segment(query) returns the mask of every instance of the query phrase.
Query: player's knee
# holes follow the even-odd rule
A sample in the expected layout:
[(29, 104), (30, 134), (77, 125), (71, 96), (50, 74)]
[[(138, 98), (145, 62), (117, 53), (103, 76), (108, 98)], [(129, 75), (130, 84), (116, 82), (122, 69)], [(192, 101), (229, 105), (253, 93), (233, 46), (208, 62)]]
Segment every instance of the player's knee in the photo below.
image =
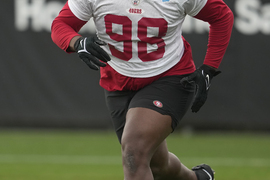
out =
[(122, 156), (123, 160), (123, 164), (124, 168), (127, 168), (125, 169), (132, 173), (135, 173), (137, 169), (138, 165), (138, 160), (136, 158), (136, 154), (132, 151), (128, 150), (124, 150), (126, 151), (123, 151)]
[(138, 169), (138, 168), (146, 166), (150, 163), (148, 162), (147, 161), (147, 153), (142, 149), (144, 148), (136, 147), (136, 145), (130, 146), (131, 145), (122, 144), (122, 154), (123, 164), (124, 168), (130, 172), (131, 173), (136, 173)]

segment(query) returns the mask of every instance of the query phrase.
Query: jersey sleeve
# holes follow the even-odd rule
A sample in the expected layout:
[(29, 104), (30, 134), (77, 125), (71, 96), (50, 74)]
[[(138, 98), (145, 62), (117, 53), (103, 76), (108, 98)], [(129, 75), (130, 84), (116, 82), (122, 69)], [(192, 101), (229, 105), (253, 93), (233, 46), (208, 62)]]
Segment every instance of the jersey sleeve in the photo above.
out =
[(89, 21), (89, 20), (92, 16), (92, 11), (93, 13), (91, 6), (91, 4), (89, 0), (68, 0), (68, 4), (70, 9), (74, 15), (78, 18), (83, 21)]
[(81, 28), (87, 21), (83, 21), (77, 18), (71, 11), (68, 5), (68, 3), (66, 3), (64, 7), (62, 9), (57, 17), (56, 17), (52, 23), (51, 28), (51, 37), (54, 43), (59, 47), (65, 51), (69, 53), (68, 49), (71, 39), (76, 36), (81, 36), (78, 33)]
[(187, 14), (191, 16), (193, 16), (197, 15), (200, 10), (204, 7), (207, 2), (207, 0), (187, 0), (183, 5), (185, 12), (185, 14)]
[(204, 21), (209, 23), (210, 25), (209, 37), (208, 42), (208, 46), (205, 58), (204, 60), (204, 64), (217, 68), (218, 68), (222, 60), (225, 53), (230, 40), (233, 24), (234, 21), (234, 17), (232, 12), (228, 6), (222, 1), (224, 0), (208, 0), (206, 4), (201, 10), (195, 17), (196, 18)]

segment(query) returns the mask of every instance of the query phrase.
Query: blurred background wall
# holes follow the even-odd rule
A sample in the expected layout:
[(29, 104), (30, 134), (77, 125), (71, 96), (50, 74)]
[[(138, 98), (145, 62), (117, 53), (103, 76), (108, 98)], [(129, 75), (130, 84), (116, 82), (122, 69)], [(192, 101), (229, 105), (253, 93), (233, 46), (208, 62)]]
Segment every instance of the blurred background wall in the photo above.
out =
[[(52, 41), (50, 37), (50, 30), (51, 22), (57, 15), (66, 1), (58, 0), (2, 0), (0, 7), (0, 20), (1, 24), (0, 43), (0, 127), (25, 127), (30, 128), (34, 127), (45, 128), (99, 128), (106, 129), (112, 127), (103, 95), (103, 90), (99, 85), (99, 72), (91, 70), (74, 54), (67, 54), (58, 48)], [(270, 86), (269, 82), (270, 74), (270, 4), (268, 0), (224, 0), (235, 14), (235, 22), (229, 47), (220, 67), (222, 74), (213, 80), (208, 100), (201, 110), (194, 114), (189, 111), (181, 123), (181, 127), (190, 127), (200, 130), (210, 129), (225, 130), (257, 130), (270, 131)], [(193, 48), (194, 61), (198, 67), (202, 64), (207, 45), (208, 33), (208, 24), (187, 17), (183, 31), (183, 35), (190, 43)], [(96, 33), (91, 21), (80, 31), (84, 36)]]

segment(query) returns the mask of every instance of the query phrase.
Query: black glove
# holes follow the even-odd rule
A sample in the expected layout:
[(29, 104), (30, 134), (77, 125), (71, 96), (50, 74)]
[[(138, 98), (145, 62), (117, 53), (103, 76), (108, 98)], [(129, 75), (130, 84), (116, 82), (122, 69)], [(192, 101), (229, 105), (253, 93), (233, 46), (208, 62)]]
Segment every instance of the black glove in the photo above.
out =
[(196, 85), (196, 90), (195, 99), (191, 108), (192, 110), (192, 112), (198, 112), (200, 109), (204, 104), (207, 98), (208, 93), (210, 86), (212, 78), (222, 72), (220, 71), (218, 71), (211, 67), (206, 65), (202, 65), (202, 66), (198, 68), (195, 72), (188, 76), (182, 79), (180, 82), (182, 85), (186, 86), (187, 83), (195, 83)]
[(74, 47), (77, 52), (79, 56), (91, 69), (98, 70), (100, 66), (101, 67), (105, 67), (107, 65), (106, 64), (102, 62), (106, 62), (110, 60), (110, 59), (109, 55), (99, 46), (106, 45), (108, 45), (103, 41), (99, 40), (96, 36), (92, 37), (82, 37), (77, 40), (74, 45)]

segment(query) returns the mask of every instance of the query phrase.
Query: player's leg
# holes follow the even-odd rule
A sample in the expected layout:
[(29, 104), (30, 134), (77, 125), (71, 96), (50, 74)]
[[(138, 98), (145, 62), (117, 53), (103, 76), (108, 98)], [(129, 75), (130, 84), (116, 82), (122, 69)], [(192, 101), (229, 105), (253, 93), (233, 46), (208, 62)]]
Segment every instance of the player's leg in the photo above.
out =
[(197, 180), (195, 173), (187, 168), (181, 163), (177, 157), (168, 151), (165, 139), (172, 131), (171, 126), (171, 117), (167, 115), (162, 115), (159, 113), (149, 109), (145, 108), (133, 108), (128, 111), (126, 124), (122, 138), (122, 151), (123, 165), (125, 180), (168, 180), (166, 179), (175, 180)]
[(150, 109), (137, 107), (129, 109), (126, 119), (126, 123), (123, 134), (121, 144), (122, 142), (122, 149), (123, 167), (125, 178), (125, 180), (154, 180), (153, 175), (150, 166), (150, 162), (154, 154), (159, 146), (172, 131), (171, 126), (171, 117), (167, 115), (163, 115), (155, 111)]
[(177, 156), (176, 157), (173, 153), (169, 152), (167, 146), (166, 141), (163, 141), (156, 151), (151, 160), (151, 164), (150, 164), (153, 175), (155, 180), (168, 180), (166, 179), (175, 180), (182, 180), (180, 179), (187, 180), (191, 180), (191, 179), (195, 180), (197, 179), (194, 171), (191, 170), (181, 163)]
[[(192, 99), (194, 90), (194, 87), (186, 88), (182, 87), (180, 83), (181, 76), (176, 76), (172, 77), (165, 77), (158, 80), (137, 92), (132, 99), (130, 103), (126, 118), (126, 122), (121, 142), (122, 144), (123, 167), (126, 180), (142, 180), (144, 179), (149, 180), (153, 179), (153, 173), (149, 163), (153, 160), (151, 164), (153, 169), (159, 169), (156, 171), (162, 171), (162, 175), (166, 176), (174, 170), (168, 167), (169, 160), (175, 160), (173, 156), (169, 154), (164, 141), (168, 135), (172, 132), (174, 127), (177, 125), (178, 121), (177, 119), (181, 119), (185, 113)], [(154, 157), (158, 157), (153, 154), (159, 153), (159, 159), (151, 159)], [(180, 172), (181, 167), (179, 163), (177, 173)], [(174, 120), (171, 119), (175, 116)]]
[[(159, 148), (154, 155), (151, 161), (151, 169), (153, 173), (154, 177), (155, 180), (189, 180), (193, 179), (194, 180), (213, 180), (214, 178), (214, 172), (211, 168), (211, 167), (205, 164), (202, 164), (192, 168), (192, 170), (188, 169), (185, 165), (183, 165), (175, 155), (169, 152), (166, 146), (165, 141)], [(167, 156), (166, 154), (167, 151)]]

